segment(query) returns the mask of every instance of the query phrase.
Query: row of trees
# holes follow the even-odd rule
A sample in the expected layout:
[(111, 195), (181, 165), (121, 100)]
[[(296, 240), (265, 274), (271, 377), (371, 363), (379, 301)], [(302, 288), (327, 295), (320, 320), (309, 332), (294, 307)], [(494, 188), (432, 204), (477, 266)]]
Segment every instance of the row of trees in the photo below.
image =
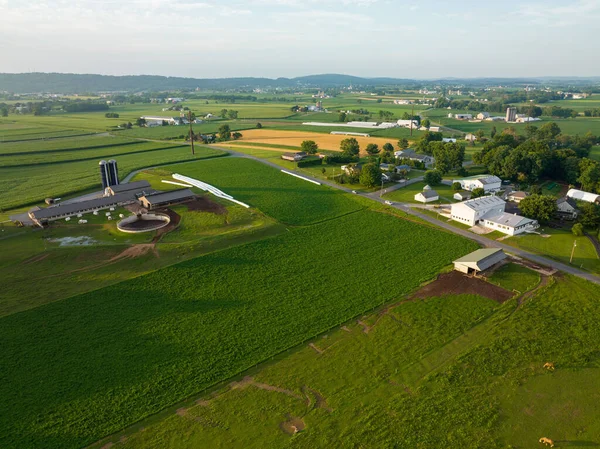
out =
[(570, 184), (580, 183), (584, 190), (595, 191), (600, 190), (600, 164), (587, 158), (591, 147), (598, 142), (598, 138), (589, 133), (584, 136), (562, 136), (560, 128), (554, 122), (546, 124), (539, 128), (532, 126), (528, 127), (528, 138), (504, 132), (497, 134), (485, 143), (482, 150), (474, 155), (473, 159), (475, 163), (484, 165), (489, 173), (505, 179), (533, 184), (544, 178), (548, 178), (565, 181)]

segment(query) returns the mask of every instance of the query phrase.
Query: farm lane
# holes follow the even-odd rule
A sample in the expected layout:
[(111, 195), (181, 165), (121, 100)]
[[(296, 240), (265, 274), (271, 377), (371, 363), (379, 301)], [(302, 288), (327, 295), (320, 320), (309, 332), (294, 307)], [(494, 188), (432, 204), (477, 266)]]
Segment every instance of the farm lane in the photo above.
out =
[[(545, 257), (492, 240), (486, 238), (456, 227), (423, 214), (412, 208), (413, 204), (407, 203), (398, 203), (394, 202), (392, 206), (410, 215), (415, 216), (431, 224), (441, 227), (446, 230), (477, 242), (486, 247), (501, 248), (507, 252), (530, 260), (540, 264), (571, 274), (600, 285), (600, 277), (579, 269)], [(246, 158), (251, 159), (279, 170), (283, 169), (282, 167), (270, 161), (246, 154), (237, 152), (233, 150), (209, 145), (205, 145), (206, 147), (225, 151), (235, 157)], [(303, 173), (303, 176), (313, 179), (325, 185), (348, 193), (352, 193), (353, 189), (335, 183), (330, 181), (312, 177)], [(379, 192), (375, 192), (368, 194), (362, 194), (362, 196), (381, 203), (385, 203), (385, 199), (379, 196)], [(130, 173), (122, 182), (127, 182), (140, 171), (156, 167), (147, 167)], [(421, 180), (414, 179), (405, 184), (391, 189), (395, 190)]]

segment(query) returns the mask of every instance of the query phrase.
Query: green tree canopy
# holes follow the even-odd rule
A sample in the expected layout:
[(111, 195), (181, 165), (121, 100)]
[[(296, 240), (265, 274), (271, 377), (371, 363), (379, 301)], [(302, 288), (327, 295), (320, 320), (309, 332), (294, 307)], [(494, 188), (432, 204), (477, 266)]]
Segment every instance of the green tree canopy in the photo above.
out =
[(361, 184), (367, 187), (373, 187), (379, 185), (381, 182), (381, 171), (377, 165), (373, 163), (370, 163), (363, 165), (360, 175), (359, 179)]
[(222, 140), (229, 140), (231, 137), (231, 130), (229, 125), (227, 124), (223, 124), (218, 128), (219, 138)]
[(348, 138), (341, 141), (340, 145), (340, 149), (344, 155), (351, 156), (357, 156), (360, 151), (360, 146), (356, 138)]
[(438, 185), (441, 183), (442, 179), (442, 174), (440, 171), (436, 170), (427, 170), (424, 176), (424, 182), (429, 185), (432, 186)]
[(301, 143), (301, 150), (309, 154), (313, 154), (317, 153), (318, 149), (318, 146), (316, 142), (312, 140), (306, 140)]
[(556, 200), (553, 196), (534, 194), (523, 199), (519, 204), (519, 208), (526, 217), (538, 220), (541, 223), (546, 223), (553, 217), (557, 210), (557, 205)]
[(400, 150), (403, 150), (408, 148), (409, 146), (409, 141), (405, 138), (401, 138), (400, 140), (399, 138), (397, 145)]
[(375, 155), (379, 153), (380, 151), (378, 145), (373, 143), (369, 143), (366, 148), (366, 152), (370, 155)]
[(485, 196), (485, 190), (482, 188), (476, 188), (471, 191), (471, 197), (472, 199), (477, 198), (484, 196)]
[(581, 212), (579, 216), (579, 222), (584, 226), (588, 228), (594, 228), (600, 225), (600, 206), (592, 203), (585, 203), (581, 208)]
[(388, 142), (383, 145), (383, 151), (387, 153), (395, 151), (394, 150), (394, 148), (392, 144)]

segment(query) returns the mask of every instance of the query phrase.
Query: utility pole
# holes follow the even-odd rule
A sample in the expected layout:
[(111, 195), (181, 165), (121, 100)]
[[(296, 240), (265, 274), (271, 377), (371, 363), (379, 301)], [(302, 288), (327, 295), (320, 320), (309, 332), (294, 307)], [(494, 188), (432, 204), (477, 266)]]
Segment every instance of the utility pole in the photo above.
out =
[(413, 126), (414, 108), (414, 103), (413, 103), (411, 112), (410, 123), (410, 135), (412, 138), (413, 132)]
[(577, 245), (576, 246), (576, 241), (575, 239), (573, 246), (570, 259), (570, 262), (571, 264), (574, 256), (574, 252)]
[(192, 124), (192, 113), (190, 109), (188, 112), (188, 117), (190, 129), (190, 135), (191, 149), (192, 155), (195, 155), (194, 144), (194, 136)]

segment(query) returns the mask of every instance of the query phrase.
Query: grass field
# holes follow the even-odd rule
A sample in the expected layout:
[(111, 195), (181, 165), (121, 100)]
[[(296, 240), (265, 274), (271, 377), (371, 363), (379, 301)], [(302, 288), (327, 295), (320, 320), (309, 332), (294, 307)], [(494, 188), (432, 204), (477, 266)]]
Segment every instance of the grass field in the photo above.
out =
[[(130, 281), (3, 318), (0, 334), (4, 349), (0, 358), (3, 369), (0, 391), (1, 402), (14, 404), (9, 415), (0, 415), (0, 443), (21, 446), (78, 447), (94, 441), (257, 363), (273, 355), (371, 308), (399, 297), (428, 279), (457, 256), (474, 249), (475, 244), (455, 236), (375, 212), (363, 211), (276, 237), (184, 262)], [(380, 259), (377, 271), (395, 282), (372, 282), (372, 262)], [(384, 240), (374, 240), (365, 229), (387, 229), (388, 237)], [(345, 251), (346, 235), (352, 235), (354, 251)], [(389, 246), (401, 246), (404, 251), (388, 253)], [(323, 285), (329, 286), (327, 295), (323, 294)], [(389, 254), (381, 260), (382, 252)]]
[[(600, 326), (595, 318), (600, 311), (600, 287), (568, 276), (554, 279), (517, 309), (514, 299), (500, 306), (490, 300), (476, 296), (458, 295), (403, 303), (384, 314), (362, 317), (363, 323), (374, 326), (365, 334), (363, 325), (353, 324), (312, 341), (320, 353), (308, 346), (251, 374), (252, 378), (205, 396), (195, 404), (191, 400), (157, 419), (141, 424), (143, 431), (133, 429), (119, 443), (118, 436), (112, 440), (117, 448), (253, 448), (276, 447), (313, 448), (344, 447), (380, 448), (384, 447), (463, 448), (539, 448), (538, 438), (545, 436), (553, 439), (557, 447), (594, 448), (600, 440), (598, 397), (600, 362), (595, 343), (600, 336)], [(294, 435), (286, 434), (286, 422), (301, 425), (305, 429)], [(542, 367), (548, 360), (556, 365), (553, 373)]]
[(520, 293), (523, 293), (533, 289), (540, 281), (540, 275), (537, 273), (521, 265), (513, 263), (504, 265), (495, 271), (489, 280), (493, 283), (498, 285), (510, 291), (516, 291)]
[(564, 263), (569, 264), (570, 257), (574, 242), (577, 244), (574, 254), (572, 265), (596, 273), (600, 273), (600, 259), (593, 245), (587, 237), (576, 237), (568, 230), (546, 228), (541, 233), (551, 236), (546, 238), (535, 234), (527, 235), (519, 235), (506, 240), (505, 243), (523, 249), (545, 255)]
[(363, 207), (349, 195), (342, 194), (328, 187), (316, 185), (279, 172), (258, 162), (247, 159), (232, 157), (212, 160), (201, 163), (175, 165), (167, 168), (171, 171), (192, 177), (211, 184), (237, 199), (257, 208), (266, 214), (284, 223), (292, 225), (307, 225), (326, 220), (355, 211)]
[[(414, 196), (422, 191), (426, 184), (423, 182), (417, 182), (407, 186), (386, 194), (383, 197), (392, 201), (413, 203), (418, 204), (423, 204), (415, 201)], [(453, 203), (458, 201), (453, 199), (454, 192), (451, 186), (440, 184), (431, 188), (439, 193), (440, 198), (439, 203)]]

